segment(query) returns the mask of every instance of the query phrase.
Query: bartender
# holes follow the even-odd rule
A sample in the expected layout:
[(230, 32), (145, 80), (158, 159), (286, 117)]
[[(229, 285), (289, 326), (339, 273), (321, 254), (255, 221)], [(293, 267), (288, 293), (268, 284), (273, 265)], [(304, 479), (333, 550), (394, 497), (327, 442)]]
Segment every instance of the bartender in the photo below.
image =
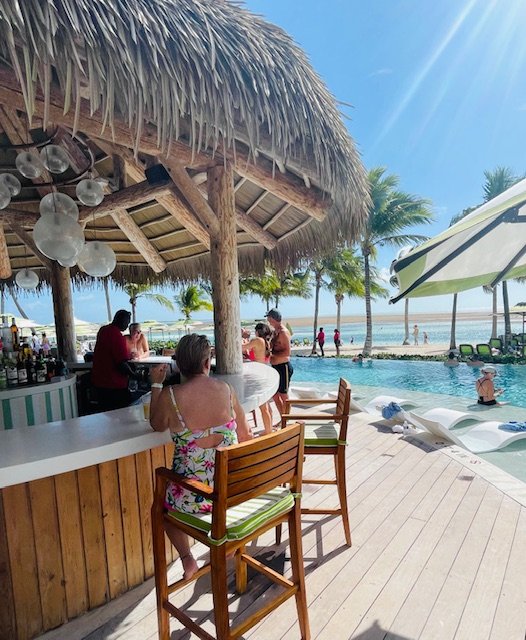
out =
[(128, 310), (122, 310), (117, 311), (111, 323), (100, 328), (98, 333), (93, 356), (92, 383), (96, 389), (99, 406), (101, 411), (107, 411), (128, 406), (131, 401), (131, 395), (128, 389), (129, 378), (137, 379), (137, 375), (128, 362), (129, 356), (129, 350), (123, 333), (129, 326), (131, 315)]

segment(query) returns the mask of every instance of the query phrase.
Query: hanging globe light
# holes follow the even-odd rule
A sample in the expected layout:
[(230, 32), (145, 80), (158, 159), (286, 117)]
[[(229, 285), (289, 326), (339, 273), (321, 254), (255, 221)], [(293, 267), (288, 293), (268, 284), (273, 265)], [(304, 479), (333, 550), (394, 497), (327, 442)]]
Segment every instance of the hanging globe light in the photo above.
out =
[(66, 215), (77, 221), (79, 217), (79, 210), (77, 205), (73, 199), (66, 194), (58, 192), (54, 192), (48, 194), (43, 197), (40, 203), (39, 208), (41, 215), (54, 214), (56, 213)]
[(84, 179), (79, 182), (76, 187), (76, 195), (82, 204), (93, 207), (98, 205), (102, 202), (104, 197), (103, 188), (101, 184), (95, 180), (89, 179)]
[(11, 200), (11, 194), (7, 186), (0, 184), (0, 209), (4, 209), (10, 204)]
[(72, 267), (76, 265), (78, 256), (74, 256), (69, 259), (58, 260), (58, 262), (61, 266), (66, 267)]
[(84, 244), (84, 236), (82, 227), (74, 220), (69, 216), (56, 213), (42, 215), (34, 226), (33, 233), (33, 238), (37, 247), (43, 254), (52, 259), (57, 260), (69, 260), (77, 256), (80, 252)]
[(69, 166), (69, 159), (64, 149), (57, 145), (48, 145), (43, 147), (40, 153), (40, 158), (43, 165), (47, 169), (52, 173), (59, 174), (67, 170)]
[(0, 184), (8, 188), (11, 196), (15, 196), (19, 194), (21, 190), (21, 184), (17, 177), (9, 173), (0, 174)]
[(89, 275), (96, 277), (103, 277), (112, 273), (116, 265), (116, 257), (113, 249), (106, 244), (99, 241), (87, 242), (78, 257), (77, 263), (80, 269)]
[(25, 177), (32, 179), (40, 177), (44, 169), (40, 157), (29, 152), (22, 152), (17, 155), (15, 162), (17, 170)]
[(30, 271), (27, 267), (17, 273), (15, 277), (16, 284), (20, 287), (24, 289), (31, 290), (36, 288), (39, 282), (39, 278), (35, 271), (31, 270)]

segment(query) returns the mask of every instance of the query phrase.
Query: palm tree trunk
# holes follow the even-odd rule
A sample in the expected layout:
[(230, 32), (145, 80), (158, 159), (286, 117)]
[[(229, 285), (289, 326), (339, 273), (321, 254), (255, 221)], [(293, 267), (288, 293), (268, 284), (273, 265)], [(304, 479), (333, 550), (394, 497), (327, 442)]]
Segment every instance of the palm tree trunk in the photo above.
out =
[(452, 312), (451, 329), (450, 342), (449, 349), (456, 349), (456, 326), (457, 304), (457, 299), (458, 295), (456, 292), (453, 296), (453, 305)]
[(404, 338), (403, 345), (409, 345), (409, 299), (405, 297), (404, 323), (404, 327), (405, 333)]
[(319, 304), (319, 300), (321, 285), (321, 275), (315, 273), (315, 307), (314, 311), (313, 332), (313, 342), (311, 354), (316, 354), (316, 340), (318, 325)]
[(109, 293), (108, 282), (107, 278), (103, 278), (103, 284), (105, 296), (108, 322), (111, 323), (112, 319), (112, 315), (111, 304)]
[(511, 322), (510, 313), (508, 292), (507, 285), (507, 281), (502, 281), (502, 287), (503, 303), (504, 311), (505, 333), (504, 339), (506, 351), (511, 340)]
[(497, 286), (494, 286), (492, 292), (492, 329), (491, 338), (497, 338)]
[(9, 291), (14, 303), (22, 318), (27, 319), (28, 319), (28, 317), (21, 306), (19, 302), (12, 286), (9, 286)]
[(372, 319), (371, 302), (370, 279), (369, 252), (364, 252), (364, 282), (365, 296), (366, 318), (366, 335), (363, 350), (363, 356), (370, 356), (372, 347)]
[(136, 323), (136, 307), (137, 299), (136, 297), (132, 297), (131, 299), (130, 297), (130, 301), (132, 312), (132, 323)]
[(336, 295), (335, 298), (337, 306), (336, 327), (338, 331), (339, 333), (340, 331), (341, 319), (341, 307), (343, 299), (343, 296), (339, 295)]

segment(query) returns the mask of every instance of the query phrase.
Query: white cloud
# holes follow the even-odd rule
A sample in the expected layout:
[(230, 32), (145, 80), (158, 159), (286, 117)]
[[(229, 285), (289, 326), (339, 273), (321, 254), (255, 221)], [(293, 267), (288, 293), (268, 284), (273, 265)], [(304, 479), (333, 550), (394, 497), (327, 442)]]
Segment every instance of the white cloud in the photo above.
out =
[(390, 68), (379, 68), (369, 74), (369, 77), (374, 77), (386, 75), (389, 75), (393, 73), (393, 70)]

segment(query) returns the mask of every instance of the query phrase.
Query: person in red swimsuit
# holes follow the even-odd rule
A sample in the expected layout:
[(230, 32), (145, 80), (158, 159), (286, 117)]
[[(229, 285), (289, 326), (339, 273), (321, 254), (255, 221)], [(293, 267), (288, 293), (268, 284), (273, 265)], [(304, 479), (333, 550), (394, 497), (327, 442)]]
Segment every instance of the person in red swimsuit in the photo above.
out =
[[(255, 337), (250, 340), (247, 344), (243, 346), (243, 355), (245, 355), (252, 361), (266, 364), (270, 364), (270, 341), (272, 334), (270, 327), (265, 323), (261, 322), (256, 324), (255, 329)], [(272, 412), (269, 402), (266, 402), (259, 407), (261, 413), (264, 426), (264, 430), (267, 434), (272, 432)]]

